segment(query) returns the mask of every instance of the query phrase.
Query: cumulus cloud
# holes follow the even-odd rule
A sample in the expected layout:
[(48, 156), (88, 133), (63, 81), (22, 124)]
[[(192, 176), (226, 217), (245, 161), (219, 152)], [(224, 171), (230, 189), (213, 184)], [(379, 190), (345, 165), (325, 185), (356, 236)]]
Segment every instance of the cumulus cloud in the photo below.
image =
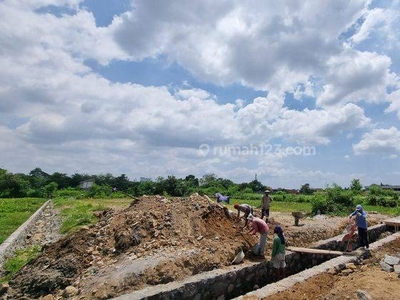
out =
[(400, 119), (400, 90), (396, 90), (398, 91), (395, 91), (388, 96), (388, 100), (390, 101), (390, 104), (389, 107), (384, 111), (388, 113), (393, 112), (397, 113), (396, 114), (398, 119)]
[[(337, 37), (361, 15), (367, 1), (352, 2), (338, 1), (321, 5), (314, 5), (310, 2), (293, 2), (265, 3), (261, 6), (255, 6), (251, 3), (224, 1), (213, 2), (207, 1), (196, 2), (174, 1), (162, 4), (151, 1), (136, 1), (134, 10), (116, 18), (111, 28), (119, 45), (136, 60), (165, 54), (169, 60), (178, 62), (198, 77), (222, 84), (237, 82), (261, 89), (271, 89), (278, 93), (282, 88), (278, 85), (284, 83), (284, 88), (295, 85), (299, 82), (306, 83), (309, 76), (314, 72), (322, 72), (325, 62), (330, 56), (342, 52)], [(323, 15), (329, 13), (330, 18), (315, 18), (315, 15)]]
[[(197, 168), (203, 172), (220, 172), (231, 178), (239, 178), (237, 172), (252, 179), (255, 173), (270, 176), (263, 168), (268, 168), (280, 178), (298, 173), (296, 166), (285, 175), (281, 170), (288, 168), (282, 155), (259, 157), (211, 157), (199, 160), (198, 148), (203, 142), (215, 147), (226, 145), (242, 146), (272, 141), (302, 145), (327, 145), (343, 134), (351, 138), (357, 129), (368, 129), (374, 121), (373, 116), (364, 112), (364, 104), (389, 103), (386, 112), (396, 112), (400, 118), (398, 70), (395, 56), (359, 47), (376, 35), (377, 29), (393, 27), (396, 17), (395, 10), (369, 9), (369, 1), (333, 1), (322, 3), (315, 1), (281, 1), (274, 3), (231, 1), (134, 1), (132, 9), (114, 18), (109, 27), (97, 27), (94, 14), (79, 0), (18, 0), (0, 2), (0, 136), (9, 146), (1, 145), (3, 161), (9, 163), (17, 154), (20, 159), (18, 168), (44, 166), (60, 172), (64, 166), (70, 171), (83, 170), (95, 173), (116, 166), (120, 172), (130, 173), (134, 165), (146, 177), (170, 173), (186, 175)], [(100, 73), (102, 67), (134, 61), (138, 64), (147, 60), (167, 66), (174, 64), (193, 75), (194, 81), (164, 86), (141, 85), (134, 82), (116, 82), (110, 75), (106, 78)], [(222, 104), (210, 86), (222, 89), (232, 83), (256, 91), (258, 96), (241, 100), (241, 94)], [(383, 144), (399, 134), (393, 126), (387, 136), (376, 130), (364, 135), (360, 143), (354, 146), (355, 153), (365, 153), (373, 149), (369, 141), (376, 137)], [(311, 104), (299, 109), (294, 103), (291, 107), (285, 100), (286, 94), (292, 94), (295, 102)], [(383, 40), (392, 39), (393, 46), (399, 37), (387, 30)], [(302, 179), (309, 175), (319, 178), (319, 170), (298, 174)], [(353, 25), (359, 22), (361, 26), (352, 34)], [(62, 13), (51, 13), (56, 6)], [(333, 175), (327, 171), (324, 176)]]
[(268, 126), (269, 130), (274, 137), (281, 137), (299, 144), (321, 144), (325, 145), (329, 144), (331, 138), (343, 132), (354, 130), (354, 129), (367, 127), (370, 123), (370, 119), (366, 117), (363, 110), (355, 104), (348, 104), (340, 108), (334, 108), (327, 110), (310, 110), (298, 111), (286, 109), (282, 111), (281, 117), (274, 123)]
[(386, 100), (386, 88), (396, 83), (396, 77), (394, 73), (390, 72), (391, 61), (389, 57), (367, 52), (361, 52), (350, 49), (346, 49), (343, 55), (331, 57), (328, 61), (329, 71), (326, 75), (326, 81), (330, 83), (323, 85), (324, 92), (317, 98), (317, 104), (322, 106), (343, 103), (365, 101), (378, 103)]
[(395, 155), (400, 152), (400, 131), (395, 127), (393, 126), (388, 129), (375, 129), (368, 133), (364, 134), (361, 140), (358, 144), (353, 145), (353, 150), (356, 155), (365, 154), (374, 154)]

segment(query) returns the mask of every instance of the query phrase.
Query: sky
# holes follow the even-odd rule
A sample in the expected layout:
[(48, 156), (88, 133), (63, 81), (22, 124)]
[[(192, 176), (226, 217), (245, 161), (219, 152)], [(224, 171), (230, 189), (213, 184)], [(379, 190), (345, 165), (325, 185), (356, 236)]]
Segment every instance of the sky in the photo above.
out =
[(257, 179), (262, 183), (273, 188), (299, 188), (306, 183), (315, 188), (335, 184), (348, 188), (353, 179), (359, 179), (362, 185), (379, 184), (400, 184), (400, 1), (339, 0), (325, 1), (316, 0), (246, 1), (239, 0), (199, 1), (173, 0), (168, 1), (142, 0), (0, 0), (0, 167), (10, 172), (27, 174), (37, 167), (48, 173), (125, 175), (131, 180), (172, 176), (179, 178), (194, 175), (199, 178), (211, 174), (240, 183)]

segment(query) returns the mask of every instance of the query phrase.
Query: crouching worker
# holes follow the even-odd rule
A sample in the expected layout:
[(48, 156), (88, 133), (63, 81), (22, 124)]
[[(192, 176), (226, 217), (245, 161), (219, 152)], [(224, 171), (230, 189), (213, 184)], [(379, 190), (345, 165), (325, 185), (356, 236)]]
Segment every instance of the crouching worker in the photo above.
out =
[(286, 246), (285, 239), (282, 228), (278, 225), (274, 228), (274, 236), (272, 250), (271, 259), (273, 266), (275, 270), (275, 277), (276, 281), (283, 279), (285, 276), (285, 269), (286, 265), (285, 260), (285, 254)]
[(230, 196), (223, 196), (222, 194), (218, 193), (217, 192), (214, 196), (216, 197), (218, 203), (223, 202), (223, 201), (227, 203), (228, 205), (230, 202)]
[(240, 213), (243, 212), (244, 214), (245, 224), (244, 226), (246, 227), (248, 223), (248, 219), (247, 219), (250, 214), (254, 215), (253, 214), (253, 208), (248, 204), (239, 204), (235, 203), (234, 206), (234, 208), (238, 210), (237, 217), (237, 218), (240, 222)]
[(250, 229), (248, 233), (253, 234), (260, 233), (260, 239), (259, 244), (255, 245), (258, 247), (253, 247), (252, 251), (254, 255), (261, 257), (264, 257), (266, 249), (267, 237), (269, 229), (267, 223), (263, 220), (257, 217), (254, 217), (251, 213), (247, 218), (248, 220), (252, 222), (252, 228)]

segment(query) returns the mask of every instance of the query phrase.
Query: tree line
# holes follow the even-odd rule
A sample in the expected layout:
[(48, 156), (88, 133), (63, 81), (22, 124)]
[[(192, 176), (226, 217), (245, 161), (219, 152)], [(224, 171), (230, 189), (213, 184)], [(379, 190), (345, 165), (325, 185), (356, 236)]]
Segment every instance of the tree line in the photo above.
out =
[[(256, 179), (249, 182), (235, 183), (231, 180), (218, 177), (214, 174), (208, 174), (198, 178), (193, 175), (188, 175), (184, 178), (178, 178), (174, 176), (158, 177), (154, 180), (149, 179), (141, 180), (130, 180), (124, 173), (116, 177), (109, 173), (97, 175), (82, 174), (76, 173), (71, 176), (57, 172), (49, 174), (39, 168), (35, 168), (26, 175), (21, 173), (13, 174), (4, 169), (0, 169), (0, 198), (15, 198), (34, 197), (47, 198), (58, 197), (78, 199), (89, 198), (109, 198), (138, 197), (144, 195), (160, 195), (176, 197), (185, 197), (195, 193), (212, 196), (217, 192), (221, 193), (241, 202), (260, 200), (260, 196), (266, 188), (273, 190), (273, 197), (275, 201), (308, 202), (312, 204), (312, 212), (336, 213), (353, 207), (355, 203), (391, 207), (399, 207), (399, 194), (392, 190), (385, 190), (378, 185), (371, 186), (366, 192), (359, 179), (353, 179), (348, 188), (343, 188), (335, 183), (322, 189), (313, 189), (307, 182), (297, 190), (275, 189), (265, 185)], [(90, 187), (84, 188), (80, 185), (86, 181), (90, 181)]]
[[(189, 195), (196, 192), (210, 195), (219, 192), (231, 195), (236, 195), (239, 193), (259, 193), (268, 188), (257, 180), (246, 183), (237, 184), (228, 179), (220, 178), (213, 174), (207, 174), (200, 178), (193, 175), (189, 175), (184, 178), (177, 178), (171, 175), (165, 178), (160, 176), (153, 180), (149, 179), (139, 180), (130, 180), (124, 173), (116, 177), (109, 173), (97, 175), (82, 174), (76, 173), (71, 176), (64, 173), (56, 172), (52, 174), (48, 174), (40, 168), (35, 168), (27, 174), (18, 173), (14, 174), (0, 168), (0, 198), (46, 197), (53, 196), (55, 193), (59, 195), (66, 195), (70, 193), (74, 190), (78, 193), (91, 197), (96, 196), (118, 196), (118, 193), (137, 197), (143, 195), (167, 195), (176, 197)], [(90, 181), (94, 183), (87, 189), (82, 189), (81, 184), (85, 181)]]

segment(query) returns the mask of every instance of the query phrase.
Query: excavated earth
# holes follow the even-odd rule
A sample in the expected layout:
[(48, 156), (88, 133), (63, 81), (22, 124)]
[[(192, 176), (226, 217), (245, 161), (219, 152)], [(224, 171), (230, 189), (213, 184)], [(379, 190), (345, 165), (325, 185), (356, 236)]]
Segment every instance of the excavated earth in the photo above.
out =
[[(162, 284), (182, 279), (192, 275), (231, 265), (232, 261), (237, 253), (242, 249), (246, 254), (245, 262), (257, 260), (249, 255), (248, 251), (258, 240), (258, 236), (249, 235), (242, 219), (236, 219), (236, 212), (230, 212), (228, 208), (209, 199), (196, 194), (186, 198), (170, 199), (160, 196), (144, 196), (133, 201), (128, 208), (116, 210), (112, 209), (96, 213), (98, 220), (97, 224), (84, 228), (43, 247), (41, 254), (27, 265), (10, 280), (6, 299), (38, 299), (51, 294), (52, 299), (108, 299), (152, 285)], [(294, 219), (290, 213), (271, 212), (270, 233), (265, 259), (270, 259), (270, 241), (273, 227), (279, 223), (284, 229), (288, 244), (292, 246), (308, 246), (315, 242), (342, 234), (347, 224), (346, 218), (321, 216), (301, 219), (299, 226), (294, 226)], [(369, 225), (377, 224), (388, 216), (373, 214), (369, 218)]]

